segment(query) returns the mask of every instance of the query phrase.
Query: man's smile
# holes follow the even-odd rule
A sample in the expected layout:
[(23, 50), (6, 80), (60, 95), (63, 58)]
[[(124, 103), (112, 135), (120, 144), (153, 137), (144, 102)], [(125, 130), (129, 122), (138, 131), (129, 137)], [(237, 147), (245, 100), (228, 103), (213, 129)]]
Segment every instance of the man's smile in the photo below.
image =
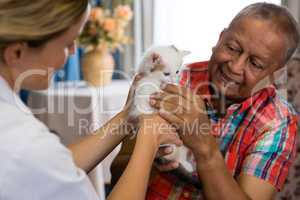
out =
[(225, 85), (228, 85), (229, 84), (237, 86), (241, 84), (242, 81), (239, 80), (239, 81), (232, 78), (231, 77), (231, 76), (226, 73), (223, 68), (225, 67), (222, 66), (220, 67), (218, 67), (216, 75), (221, 82)]

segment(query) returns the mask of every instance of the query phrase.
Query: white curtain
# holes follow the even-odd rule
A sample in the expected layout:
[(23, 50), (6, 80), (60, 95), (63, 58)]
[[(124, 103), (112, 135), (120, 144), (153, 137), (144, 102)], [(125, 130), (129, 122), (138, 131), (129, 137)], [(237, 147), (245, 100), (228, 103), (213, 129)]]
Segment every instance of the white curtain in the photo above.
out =
[(298, 21), (299, 23), (300, 17), (300, 1), (298, 0), (283, 0), (282, 3), (284, 5), (288, 7), (288, 8), (292, 13)]
[(145, 50), (152, 45), (153, 41), (153, 0), (134, 0), (133, 8), (134, 16), (132, 25), (131, 29), (132, 31), (133, 45), (127, 45), (125, 48), (125, 52), (122, 58), (122, 62), (124, 66), (127, 78), (134, 73), (142, 55)]
[(226, 27), (227, 27), (232, 18), (243, 8), (251, 3), (260, 2), (272, 2), (277, 4), (281, 4), (281, 0), (266, 0), (262, 1), (252, 0), (232, 0), (228, 1), (212, 0), (207, 1), (193, 0), (154, 0), (154, 17), (154, 39), (153, 37), (154, 44), (173, 44), (180, 48), (192, 51), (192, 54), (185, 61), (192, 62), (209, 59), (211, 53), (211, 49), (216, 43), (219, 37), (220, 32)]
[(134, 28), (134, 63), (135, 67), (136, 67), (144, 51), (152, 45), (153, 41), (153, 15), (154, 1), (152, 0), (135, 0), (134, 3), (134, 11), (135, 15)]

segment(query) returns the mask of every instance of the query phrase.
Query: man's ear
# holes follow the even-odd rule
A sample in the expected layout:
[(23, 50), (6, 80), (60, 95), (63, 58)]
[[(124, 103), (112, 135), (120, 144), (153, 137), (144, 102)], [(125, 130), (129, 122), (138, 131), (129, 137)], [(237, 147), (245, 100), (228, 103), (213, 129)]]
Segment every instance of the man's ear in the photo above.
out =
[(226, 28), (225, 27), (219, 35), (219, 38), (217, 44), (222, 40), (224, 36), (228, 29)]
[(17, 42), (15, 43), (10, 44), (4, 49), (3, 56), (4, 62), (9, 66), (14, 66), (19, 60), (21, 58), (24, 51), (26, 47), (26, 44), (24, 43)]
[(219, 38), (217, 43), (213, 48), (212, 46), (212, 51), (213, 53), (216, 47), (222, 39), (224, 36), (225, 32), (227, 32), (227, 28), (224, 28), (220, 34), (219, 33)]
[(227, 32), (228, 28), (224, 28), (220, 34), (219, 36), (219, 40), (220, 40), (225, 36), (223, 35)]

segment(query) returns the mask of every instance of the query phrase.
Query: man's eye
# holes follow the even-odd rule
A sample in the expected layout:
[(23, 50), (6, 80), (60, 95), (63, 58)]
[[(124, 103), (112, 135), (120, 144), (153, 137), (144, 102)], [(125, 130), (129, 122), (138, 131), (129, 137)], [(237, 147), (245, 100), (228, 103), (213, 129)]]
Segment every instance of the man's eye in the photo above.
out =
[(250, 60), (250, 62), (255, 68), (260, 69), (264, 69), (263, 65), (262, 65), (256, 61), (254, 60)]
[(241, 51), (237, 48), (231, 45), (227, 45), (227, 47), (230, 51), (235, 52), (239, 52)]

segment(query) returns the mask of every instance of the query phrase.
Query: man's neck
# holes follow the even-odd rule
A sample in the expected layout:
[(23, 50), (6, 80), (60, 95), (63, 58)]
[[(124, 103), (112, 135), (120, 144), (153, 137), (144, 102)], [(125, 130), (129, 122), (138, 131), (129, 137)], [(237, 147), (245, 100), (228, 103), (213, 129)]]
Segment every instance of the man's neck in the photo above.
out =
[(227, 98), (222, 94), (217, 94), (219, 95), (212, 95), (211, 102), (212, 105), (214, 110), (216, 111), (217, 115), (221, 117), (226, 115), (228, 107), (232, 105), (237, 103), (241, 103), (243, 100), (238, 101)]
[(222, 100), (222, 98), (220, 99), (212, 98), (211, 101), (211, 103), (215, 112), (217, 113), (217, 115), (221, 117), (226, 115), (226, 112), (227, 108), (231, 105), (226, 104), (226, 101)]

